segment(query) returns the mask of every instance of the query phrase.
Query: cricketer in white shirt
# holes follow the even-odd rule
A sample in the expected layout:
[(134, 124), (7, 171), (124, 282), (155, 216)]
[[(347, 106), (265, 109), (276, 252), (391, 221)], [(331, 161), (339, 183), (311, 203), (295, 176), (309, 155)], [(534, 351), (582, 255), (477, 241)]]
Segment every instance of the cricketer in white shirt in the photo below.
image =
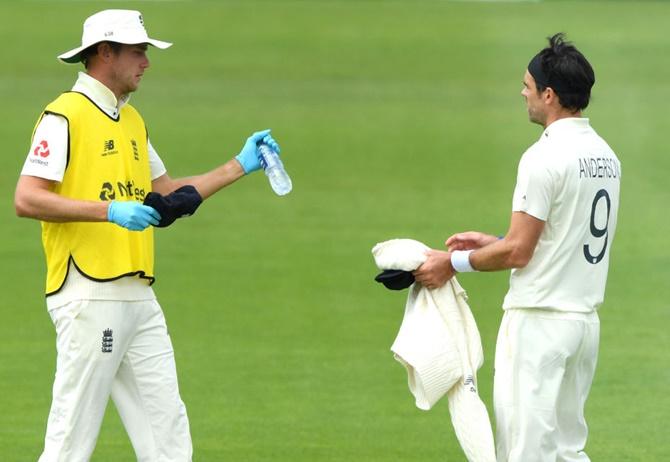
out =
[(519, 164), (509, 229), (503, 237), (472, 231), (454, 234), (447, 239), (448, 251), (430, 250), (426, 262), (414, 272), (416, 281), (429, 288), (440, 287), (457, 272), (511, 270), (510, 287), (503, 303), (504, 313), (497, 339), (495, 360), (494, 401), (496, 424), (496, 454), (498, 462), (586, 462), (590, 460), (584, 450), (588, 434), (584, 409), (596, 368), (599, 344), (599, 320), (597, 309), (603, 302), (612, 243), (617, 225), (621, 172), (619, 160), (607, 143), (593, 130), (581, 111), (588, 106), (595, 75), (586, 58), (559, 33), (549, 38), (549, 46), (539, 52), (530, 62), (525, 73), (522, 92), (530, 121), (542, 125), (544, 130), (539, 140), (524, 153)]
[(539, 308), (567, 312), (592, 313), (603, 301), (608, 271), (610, 250), (617, 223), (621, 169), (619, 160), (607, 143), (593, 130), (587, 118), (564, 118), (554, 122), (544, 130), (540, 139), (525, 152), (519, 163), (517, 182), (513, 197), (513, 212), (524, 212), (546, 223), (531, 259), (525, 267), (512, 269), (509, 290), (503, 304), (503, 309), (520, 308)]

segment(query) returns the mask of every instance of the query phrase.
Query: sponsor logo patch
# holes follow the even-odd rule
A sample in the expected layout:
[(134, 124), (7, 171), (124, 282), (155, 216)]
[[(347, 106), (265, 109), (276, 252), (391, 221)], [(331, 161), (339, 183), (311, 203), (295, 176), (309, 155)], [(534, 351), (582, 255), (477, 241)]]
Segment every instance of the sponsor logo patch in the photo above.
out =
[(110, 353), (112, 352), (113, 344), (113, 330), (108, 328), (103, 331), (101, 351), (104, 353)]
[(115, 143), (113, 139), (109, 140), (104, 141), (104, 149), (102, 153), (103, 157), (112, 155), (117, 154), (118, 154), (118, 150), (115, 149)]
[(118, 197), (123, 198), (127, 197), (139, 201), (143, 201), (147, 193), (143, 188), (136, 187), (133, 179), (125, 182), (117, 181), (114, 185), (114, 182), (103, 182), (99, 198), (103, 201), (109, 201), (114, 200)]
[(48, 157), (50, 153), (47, 141), (45, 140), (41, 140), (36, 146), (33, 152), (34, 155), (37, 156), (44, 158)]
[(138, 146), (136, 140), (132, 139), (131, 142), (133, 152), (134, 160), (139, 161), (139, 153)]

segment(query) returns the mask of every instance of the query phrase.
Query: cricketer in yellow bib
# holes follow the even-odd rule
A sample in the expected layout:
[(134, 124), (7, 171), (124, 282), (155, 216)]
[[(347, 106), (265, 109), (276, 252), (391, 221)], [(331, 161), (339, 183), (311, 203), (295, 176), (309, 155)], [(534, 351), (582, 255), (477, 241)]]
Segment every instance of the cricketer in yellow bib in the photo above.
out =
[[(15, 190), (14, 203), (17, 216), (42, 221), (42, 238), (47, 260), (46, 306), (56, 334), (56, 364), (51, 403), (40, 462), (91, 461), (109, 400), (113, 401), (139, 461), (193, 461), (193, 450), (188, 415), (180, 394), (173, 346), (162, 309), (153, 290), (153, 227), (167, 227), (177, 219), (191, 215), (202, 201), (247, 175), (261, 169), (258, 146), (262, 141), (278, 153), (280, 149), (267, 128), (249, 135), (239, 153), (202, 174), (172, 179), (149, 138), (142, 118), (128, 102), (131, 93), (136, 92), (150, 64), (148, 48), (168, 49), (172, 43), (149, 38), (141, 12), (133, 10), (108, 9), (92, 14), (83, 23), (81, 44), (57, 57), (63, 62), (84, 65), (72, 88), (46, 107), (37, 125)], [(220, 157), (224, 151), (217, 148), (211, 153)]]
[[(89, 200), (143, 201), (146, 194), (151, 191), (151, 182), (147, 143), (147, 133), (143, 119), (133, 107), (127, 104), (122, 107), (117, 120), (112, 119), (84, 95), (74, 92), (66, 92), (48, 105), (44, 112), (61, 115), (68, 120), (70, 142), (67, 167), (62, 182), (56, 184), (53, 192), (72, 199)], [(47, 276), (46, 291), (47, 295), (57, 292), (65, 281), (70, 257), (80, 273), (91, 279), (105, 281), (135, 274), (154, 282), (153, 228), (149, 227), (143, 231), (131, 232), (110, 222), (71, 222), (59, 223), (42, 221), (42, 238), (47, 261)]]

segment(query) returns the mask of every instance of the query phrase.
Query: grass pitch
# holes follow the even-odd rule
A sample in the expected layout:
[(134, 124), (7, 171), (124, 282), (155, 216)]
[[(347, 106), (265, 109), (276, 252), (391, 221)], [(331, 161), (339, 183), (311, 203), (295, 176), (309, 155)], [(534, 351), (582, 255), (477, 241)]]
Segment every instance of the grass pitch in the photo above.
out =
[[(497, 233), (506, 231), (518, 157), (541, 133), (528, 122), (520, 92), (524, 67), (551, 34), (564, 30), (592, 62), (597, 80), (588, 114), (596, 130), (613, 146), (623, 163), (622, 200), (605, 305), (601, 308), (602, 334), (599, 368), (586, 412), (591, 431), (587, 451), (595, 461), (661, 461), (670, 451), (665, 432), (669, 382), (668, 205), (667, 103), (670, 98), (667, 25), (670, 6), (663, 2), (553, 2), (323, 1), (119, 2), (53, 1), (4, 2), (0, 7), (3, 70), (0, 74), (3, 154), (0, 158), (0, 253), (3, 263), (0, 335), (0, 461), (36, 461), (41, 449), (55, 363), (55, 337), (43, 301), (44, 265), (37, 222), (15, 218), (12, 205), (14, 184), (28, 149), (32, 127), (42, 107), (74, 83), (76, 68), (59, 64), (54, 56), (78, 44), (83, 18), (100, 9), (129, 7), (142, 10), (151, 36), (176, 43), (169, 51), (149, 50), (152, 64), (132, 102), (146, 118), (152, 141), (174, 177), (202, 172), (234, 156), (252, 130), (272, 127), (295, 188), (286, 198), (274, 196), (261, 172), (248, 177), (209, 200), (194, 217), (157, 232), (157, 294), (165, 311), (176, 352), (182, 394), (189, 412), (197, 461), (463, 461), (444, 402), (428, 413), (417, 410), (407, 388), (405, 372), (388, 351), (402, 319), (405, 294), (389, 293), (371, 281), (376, 271), (369, 251), (377, 241), (408, 236), (438, 248), (451, 233), (474, 228)], [(491, 411), (492, 361), (507, 273), (462, 275), (483, 339), (486, 362), (479, 374), (480, 392)], [(111, 405), (92, 461), (134, 460), (132, 448)]]

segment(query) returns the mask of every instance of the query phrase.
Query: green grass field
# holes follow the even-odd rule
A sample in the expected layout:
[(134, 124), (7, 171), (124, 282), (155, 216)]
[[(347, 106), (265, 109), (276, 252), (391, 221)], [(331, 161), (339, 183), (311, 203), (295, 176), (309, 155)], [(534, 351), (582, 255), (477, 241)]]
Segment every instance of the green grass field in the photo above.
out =
[[(197, 461), (464, 461), (452, 429), (445, 401), (429, 412), (416, 410), (406, 384), (406, 373), (388, 351), (402, 319), (405, 293), (390, 293), (372, 281), (376, 271), (369, 251), (376, 242), (398, 237), (414, 238), (438, 248), (452, 232), (476, 229), (502, 234), (507, 228), (518, 157), (540, 135), (540, 127), (529, 124), (520, 92), (524, 67), (552, 33), (564, 30), (592, 62), (597, 80), (588, 114), (596, 130), (613, 146), (623, 163), (622, 199), (606, 301), (601, 310), (602, 334), (598, 371), (586, 412), (591, 431), (587, 449), (593, 461), (663, 461), (670, 451), (667, 435), (670, 378), (668, 209), (670, 69), (667, 2), (620, 1), (474, 2), (424, 1), (186, 1), (96, 2), (55, 0), (0, 3), (1, 70), (0, 249), (4, 276), (0, 279), (0, 462), (33, 461), (40, 455), (55, 364), (55, 335), (42, 298), (45, 270), (38, 222), (14, 217), (13, 192), (39, 111), (60, 92), (71, 87), (78, 67), (59, 64), (54, 56), (79, 44), (83, 18), (102, 8), (140, 8), (151, 36), (176, 43), (167, 51), (150, 50), (152, 64), (132, 102), (146, 118), (152, 140), (173, 177), (200, 173), (233, 157), (251, 131), (272, 127), (295, 190), (283, 199), (273, 195), (262, 172), (248, 177), (208, 201), (194, 217), (157, 232), (157, 294), (165, 312), (175, 348), (183, 398), (188, 407)], [(486, 361), (479, 374), (480, 392), (491, 412), (493, 353), (508, 273), (464, 275), (458, 279), (467, 290), (482, 335)], [(134, 460), (133, 450), (111, 404), (92, 460), (96, 462)]]

